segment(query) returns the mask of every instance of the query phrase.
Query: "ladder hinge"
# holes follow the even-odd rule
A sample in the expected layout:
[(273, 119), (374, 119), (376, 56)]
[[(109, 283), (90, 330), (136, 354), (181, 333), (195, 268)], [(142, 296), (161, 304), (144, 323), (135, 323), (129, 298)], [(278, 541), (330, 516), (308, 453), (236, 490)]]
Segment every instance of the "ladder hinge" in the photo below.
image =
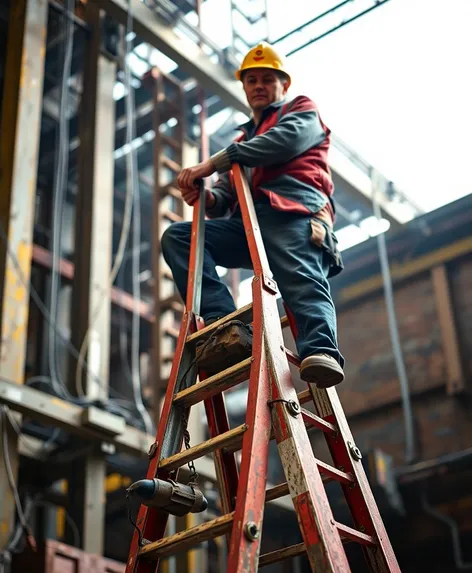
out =
[(264, 275), (262, 275), (263, 285), (266, 291), (267, 291), (273, 294), (278, 294), (278, 287), (276, 282), (271, 278)]

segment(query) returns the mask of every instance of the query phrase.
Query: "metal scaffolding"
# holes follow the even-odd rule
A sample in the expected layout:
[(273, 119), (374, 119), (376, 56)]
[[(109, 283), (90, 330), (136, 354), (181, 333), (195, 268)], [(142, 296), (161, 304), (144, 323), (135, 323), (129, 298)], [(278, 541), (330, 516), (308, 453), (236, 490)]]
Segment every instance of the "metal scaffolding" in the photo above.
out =
[[(231, 50), (222, 50), (183, 17), (192, 10), (199, 14), (201, 2), (132, 2), (129, 14), (127, 0), (90, 0), (76, 4), (74, 15), (69, 10), (75, 2), (48, 0), (17, 0), (10, 2), (0, 135), (0, 313), (1, 337), (0, 403), (2, 407), (3, 455), (10, 463), (0, 465), (0, 552), (11, 545), (18, 505), (35, 507), (37, 531), (78, 546), (86, 552), (103, 555), (108, 542), (105, 527), (109, 513), (118, 518), (112, 527), (131, 538), (123, 499), (111, 501), (110, 475), (138, 476), (145, 471), (149, 447), (155, 439), (147, 430), (142, 408), (157, 421), (183, 307), (157, 245), (168, 224), (191, 218), (174, 183), (180, 169), (208, 156), (212, 147), (231, 140), (236, 112), (250, 113), (247, 102), (232, 72), (248, 41), (235, 25)], [(369, 195), (340, 170), (332, 169), (341, 202), (346, 200), (344, 225), (354, 207), (368, 213)], [(232, 113), (225, 132), (205, 133), (206, 120), (228, 108)], [(266, 7), (248, 17), (233, 1), (231, 8), (250, 25), (264, 26), (267, 20)], [(213, 466), (205, 458), (198, 463), (201, 478), (214, 481)], [(130, 72), (130, 85), (125, 81), (131, 56), (144, 63), (143, 73)], [(156, 50), (176, 65), (167, 73), (153, 60)], [(116, 94), (118, 88), (133, 94), (132, 132), (125, 98)], [(385, 196), (378, 200), (385, 216), (397, 220)], [(67, 508), (68, 525), (60, 532), (58, 508)], [(198, 414), (193, 419), (193, 436), (206, 431)], [(237, 297), (238, 275), (231, 272), (225, 278)], [(138, 210), (141, 220), (133, 238), (127, 234)], [(136, 181), (130, 182), (129, 159), (136, 161)], [(38, 511), (42, 502), (53, 504), (52, 512)], [(291, 504), (281, 499), (276, 507), (291, 510)], [(123, 54), (125, 41), (133, 45), (133, 53)], [(133, 196), (133, 213), (125, 206)], [(129, 39), (130, 13), (134, 38)], [(140, 282), (136, 292), (131, 275)], [(133, 257), (133, 272), (126, 264)], [(112, 545), (119, 554), (119, 542)]]

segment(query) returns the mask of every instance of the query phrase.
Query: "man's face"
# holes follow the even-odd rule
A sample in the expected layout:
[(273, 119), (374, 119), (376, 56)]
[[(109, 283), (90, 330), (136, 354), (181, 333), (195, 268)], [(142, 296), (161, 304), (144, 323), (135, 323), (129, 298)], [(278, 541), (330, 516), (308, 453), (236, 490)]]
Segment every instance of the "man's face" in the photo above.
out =
[(282, 100), (287, 91), (287, 83), (282, 80), (275, 71), (262, 68), (256, 68), (248, 71), (244, 74), (243, 81), (244, 90), (250, 107), (255, 111), (260, 110), (271, 104)]

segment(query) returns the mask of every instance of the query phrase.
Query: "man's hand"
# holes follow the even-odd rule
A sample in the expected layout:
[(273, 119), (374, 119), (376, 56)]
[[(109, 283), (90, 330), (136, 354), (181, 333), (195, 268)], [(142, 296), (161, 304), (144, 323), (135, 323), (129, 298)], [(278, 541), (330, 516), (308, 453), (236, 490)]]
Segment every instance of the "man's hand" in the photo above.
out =
[(200, 163), (195, 166), (188, 168), (183, 169), (179, 175), (177, 181), (180, 188), (183, 191), (187, 189), (191, 189), (195, 187), (195, 181), (198, 179), (202, 179), (208, 177), (213, 174), (216, 170), (216, 168), (212, 161), (209, 160), (204, 162)]
[[(194, 188), (183, 190), (181, 190), (182, 196), (184, 200), (188, 205), (193, 206), (196, 201), (199, 197), (200, 192), (198, 188), (194, 187)], [(213, 193), (209, 190), (205, 190), (205, 207), (210, 208), (214, 206), (216, 201)]]

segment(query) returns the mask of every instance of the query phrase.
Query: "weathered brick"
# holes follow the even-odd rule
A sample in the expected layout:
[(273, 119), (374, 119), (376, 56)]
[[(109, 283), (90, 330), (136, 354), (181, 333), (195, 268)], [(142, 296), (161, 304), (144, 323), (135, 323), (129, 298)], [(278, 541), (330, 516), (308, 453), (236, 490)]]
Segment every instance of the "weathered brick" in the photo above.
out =
[[(339, 345), (346, 359), (346, 381), (339, 389), (341, 400), (347, 413), (358, 412), (400, 399), (400, 389), (392, 347), (384, 297), (382, 293), (358, 305), (338, 312)], [(401, 343), (411, 391), (417, 392), (446, 383), (446, 378), (443, 348), (432, 283), (429, 276), (421, 276), (395, 289), (395, 303)]]
[[(472, 446), (472, 417), (465, 405), (454, 398), (448, 397), (441, 390), (413, 402), (413, 411), (419, 447), (419, 459), (427, 460)], [(405, 437), (403, 411), (400, 404), (387, 410), (382, 410), (370, 416), (350, 420), (350, 425), (357, 445), (362, 449), (378, 448), (393, 456), (396, 465), (404, 463)]]

